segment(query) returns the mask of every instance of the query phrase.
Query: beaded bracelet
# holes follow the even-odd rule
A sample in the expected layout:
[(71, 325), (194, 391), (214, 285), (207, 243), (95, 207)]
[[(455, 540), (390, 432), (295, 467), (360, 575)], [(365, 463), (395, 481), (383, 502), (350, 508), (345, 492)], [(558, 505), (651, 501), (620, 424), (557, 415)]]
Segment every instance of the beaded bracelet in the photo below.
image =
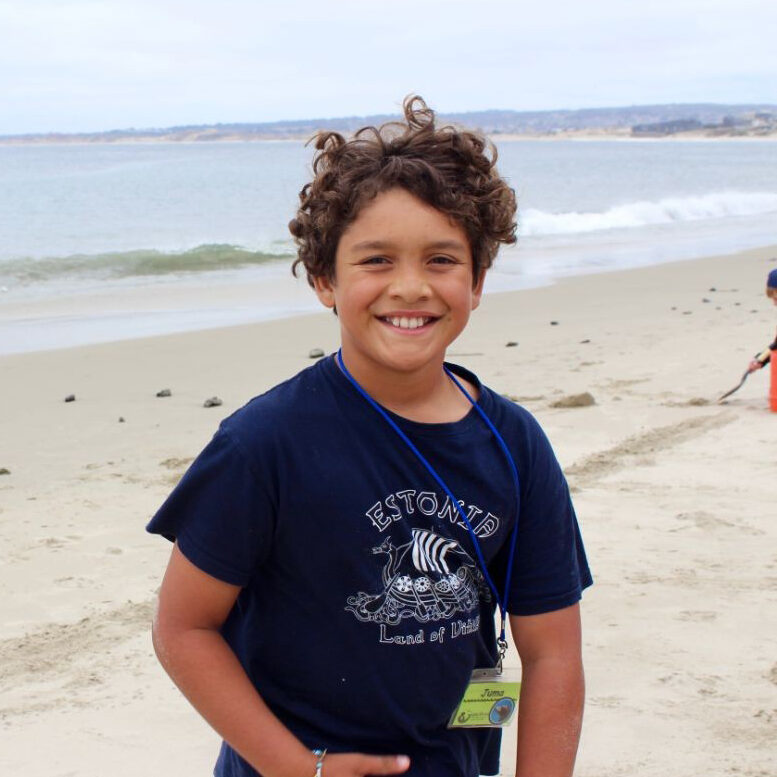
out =
[(312, 751), (313, 755), (317, 758), (315, 769), (314, 777), (322, 777), (322, 771), (324, 758), (327, 752), (326, 748), (322, 749), (316, 749)]

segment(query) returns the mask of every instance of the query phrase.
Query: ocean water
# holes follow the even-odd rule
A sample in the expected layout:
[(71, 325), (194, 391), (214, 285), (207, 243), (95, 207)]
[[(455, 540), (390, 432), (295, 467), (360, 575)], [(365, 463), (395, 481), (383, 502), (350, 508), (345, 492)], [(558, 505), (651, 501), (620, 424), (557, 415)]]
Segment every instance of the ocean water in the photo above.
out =
[[(0, 146), (0, 354), (279, 317), (318, 308), (304, 283), (292, 281), (288, 270), (295, 252), (286, 227), (295, 210), (299, 189), (308, 180), (312, 151), (299, 141), (242, 143)], [(540, 285), (565, 275), (621, 269), (777, 243), (777, 145), (769, 142), (573, 141), (503, 141), (499, 143), (499, 169), (515, 189), (519, 200), (519, 245), (503, 252), (488, 280), (487, 292)], [(253, 296), (229, 296), (226, 290), (251, 283)]]

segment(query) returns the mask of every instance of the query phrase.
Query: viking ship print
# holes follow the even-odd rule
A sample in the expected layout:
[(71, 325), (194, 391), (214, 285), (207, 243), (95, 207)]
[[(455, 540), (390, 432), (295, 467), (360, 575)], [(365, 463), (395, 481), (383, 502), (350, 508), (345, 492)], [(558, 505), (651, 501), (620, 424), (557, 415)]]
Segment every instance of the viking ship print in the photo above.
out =
[(362, 592), (348, 598), (346, 610), (351, 611), (361, 621), (395, 625), (405, 618), (412, 618), (419, 622), (424, 623), (447, 619), (458, 613), (470, 613), (478, 609), (480, 597), (490, 601), (490, 593), (483, 576), (473, 560), (456, 541), (436, 534), (428, 529), (412, 529), (412, 540), (399, 546), (393, 544), (391, 537), (387, 537), (381, 545), (372, 549), (373, 554), (384, 554), (389, 557), (382, 570), (383, 591), (373, 594)]

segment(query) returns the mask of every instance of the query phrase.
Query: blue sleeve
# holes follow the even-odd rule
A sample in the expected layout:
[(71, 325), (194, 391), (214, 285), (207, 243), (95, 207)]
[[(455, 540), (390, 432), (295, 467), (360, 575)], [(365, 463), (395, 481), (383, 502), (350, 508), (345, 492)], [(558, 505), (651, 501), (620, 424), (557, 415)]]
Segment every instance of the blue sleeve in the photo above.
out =
[(245, 586), (268, 556), (274, 528), (275, 505), (266, 485), (267, 477), (262, 479), (256, 471), (256, 465), (233, 437), (222, 428), (197, 458), (148, 525), (147, 532), (160, 534), (177, 543), (182, 553), (202, 571), (227, 583)]
[[(521, 499), (517, 539), (507, 606), (509, 613), (517, 615), (533, 615), (560, 609), (575, 604), (580, 600), (583, 589), (591, 585), (592, 581), (575, 512), (564, 475), (547, 438), (535, 419), (527, 414), (528, 422), (524, 428), (523, 455), (516, 458), (521, 482)], [(499, 580), (505, 580), (511, 538), (508, 539), (497, 561)]]

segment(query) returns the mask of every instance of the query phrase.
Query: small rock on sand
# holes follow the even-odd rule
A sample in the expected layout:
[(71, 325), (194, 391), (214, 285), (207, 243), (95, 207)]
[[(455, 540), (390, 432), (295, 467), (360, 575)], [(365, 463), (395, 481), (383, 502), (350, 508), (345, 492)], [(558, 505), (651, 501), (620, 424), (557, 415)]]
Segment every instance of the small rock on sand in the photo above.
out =
[(552, 321), (550, 321), (550, 325), (552, 326), (556, 326), (560, 323), (558, 321), (554, 320)]
[(591, 406), (596, 404), (594, 397), (588, 392), (584, 392), (579, 394), (569, 395), (562, 398), (551, 403), (551, 407), (556, 408), (575, 408)]
[(170, 389), (166, 388), (161, 390), (156, 393), (156, 397), (161, 398), (167, 397), (171, 397), (172, 393)]
[(220, 406), (224, 403), (218, 396), (214, 396), (209, 398), (204, 401), (203, 407), (207, 408)]
[(5, 475), (9, 475), (11, 474), (10, 470), (4, 467), (2, 468), (0, 468), (0, 476)]
[(322, 358), (325, 354), (322, 348), (314, 348), (309, 351), (309, 358), (313, 359), (316, 358)]
[(518, 342), (516, 341), (508, 341), (505, 347), (514, 347), (518, 346)]
[(121, 423), (125, 423), (125, 418), (123, 417), (119, 417), (118, 422)]
[(69, 403), (69, 402), (73, 402), (76, 400), (76, 396), (73, 394), (69, 394), (71, 395), (67, 395), (64, 399), (64, 402)]

